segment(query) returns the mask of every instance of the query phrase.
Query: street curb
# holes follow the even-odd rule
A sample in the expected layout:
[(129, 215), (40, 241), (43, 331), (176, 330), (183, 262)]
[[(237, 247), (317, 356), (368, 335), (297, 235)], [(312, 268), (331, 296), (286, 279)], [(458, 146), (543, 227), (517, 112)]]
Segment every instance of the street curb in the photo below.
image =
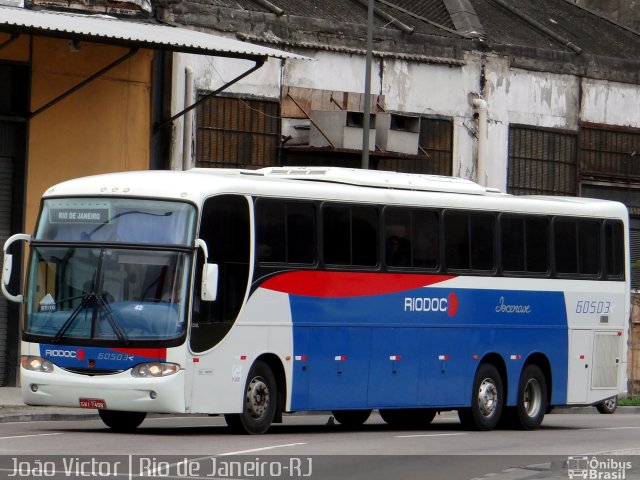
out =
[(101, 417), (96, 413), (83, 414), (65, 413), (24, 413), (22, 414), (18, 413), (16, 414), (0, 415), (0, 424), (7, 423), (12, 423), (44, 421), (65, 421), (88, 420), (97, 420)]

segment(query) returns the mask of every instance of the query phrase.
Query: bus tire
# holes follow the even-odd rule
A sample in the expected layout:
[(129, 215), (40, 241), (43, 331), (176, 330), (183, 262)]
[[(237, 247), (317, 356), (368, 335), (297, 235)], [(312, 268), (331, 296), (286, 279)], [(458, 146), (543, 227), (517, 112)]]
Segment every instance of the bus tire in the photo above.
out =
[(106, 410), (100, 409), (98, 412), (100, 417), (104, 424), (113, 430), (119, 432), (130, 432), (135, 430), (144, 420), (147, 414), (144, 412), (136, 412), (122, 411)]
[(379, 410), (380, 415), (385, 422), (393, 426), (404, 427), (404, 428), (411, 427), (419, 428), (429, 425), (435, 417), (437, 411), (433, 409), (426, 409), (416, 408), (414, 409), (383, 409)]
[(342, 425), (348, 427), (354, 427), (359, 426), (365, 423), (368, 419), (371, 413), (371, 410), (335, 410), (332, 412), (334, 419)]
[(612, 414), (616, 411), (617, 407), (617, 396), (613, 396), (597, 404), (596, 407), (599, 413), (604, 414)]
[(535, 430), (539, 428), (544, 418), (547, 409), (548, 403), (547, 383), (544, 375), (541, 369), (536, 365), (528, 365), (524, 369), (521, 375), (518, 387), (517, 402), (514, 419), (515, 427), (524, 430)]
[(225, 414), (225, 421), (234, 434), (263, 434), (269, 429), (275, 417), (278, 402), (277, 397), (277, 387), (274, 375), (270, 368), (264, 361), (257, 360), (250, 370), (244, 392), (243, 405), (243, 414)]
[(474, 377), (471, 403), (471, 407), (459, 409), (458, 414), (460, 420), (464, 427), (469, 429), (481, 431), (488, 431), (494, 429), (498, 423), (502, 413), (504, 402), (502, 379), (496, 367), (488, 363), (484, 363), (479, 366)]

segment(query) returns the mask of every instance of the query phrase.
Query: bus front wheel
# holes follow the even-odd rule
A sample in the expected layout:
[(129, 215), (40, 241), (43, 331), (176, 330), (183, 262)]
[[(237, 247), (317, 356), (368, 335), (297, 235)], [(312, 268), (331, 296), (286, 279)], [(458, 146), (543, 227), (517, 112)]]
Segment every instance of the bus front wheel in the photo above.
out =
[(474, 378), (471, 403), (471, 407), (458, 410), (458, 415), (461, 422), (465, 428), (482, 431), (487, 431), (495, 428), (501, 416), (504, 402), (503, 393), (503, 386), (501, 377), (496, 367), (488, 363), (484, 363), (478, 367)]
[(124, 411), (104, 410), (100, 409), (98, 412), (100, 417), (104, 424), (112, 429), (112, 430), (120, 432), (130, 432), (135, 430), (144, 420), (146, 416), (146, 412), (132, 412)]
[(226, 414), (225, 419), (227, 424), (231, 429), (233, 433), (244, 434), (263, 434), (269, 429), (275, 417), (277, 405), (277, 391), (275, 378), (269, 366), (264, 361), (257, 361), (250, 370), (244, 392), (243, 409), (242, 414)]

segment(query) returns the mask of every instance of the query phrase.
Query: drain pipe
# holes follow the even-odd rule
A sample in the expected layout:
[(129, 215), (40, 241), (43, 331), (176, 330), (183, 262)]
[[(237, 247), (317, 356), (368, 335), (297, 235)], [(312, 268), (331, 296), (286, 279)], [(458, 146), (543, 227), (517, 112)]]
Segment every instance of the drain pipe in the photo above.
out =
[(479, 98), (473, 99), (473, 106), (477, 109), (478, 115), (478, 135), (477, 158), (477, 167), (476, 182), (485, 187), (487, 183), (486, 165), (487, 145), (487, 102)]
[[(192, 112), (187, 112), (183, 117), (183, 147), (182, 170), (188, 170), (192, 168), (192, 137), (193, 117)], [(193, 70), (188, 67), (185, 70), (185, 98), (184, 105), (190, 105), (193, 101)]]

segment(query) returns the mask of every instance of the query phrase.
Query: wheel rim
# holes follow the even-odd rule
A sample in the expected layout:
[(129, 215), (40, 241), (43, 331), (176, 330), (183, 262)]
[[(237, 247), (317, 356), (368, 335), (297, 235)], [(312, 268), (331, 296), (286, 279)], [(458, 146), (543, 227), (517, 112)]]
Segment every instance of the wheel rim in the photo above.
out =
[(248, 385), (246, 399), (247, 411), (253, 418), (258, 419), (264, 416), (268, 410), (270, 402), (270, 394), (268, 386), (261, 377), (254, 377)]
[(478, 393), (478, 404), (479, 410), (483, 417), (491, 417), (496, 411), (498, 404), (498, 390), (492, 378), (486, 378), (481, 382)]
[(612, 398), (605, 400), (604, 403), (607, 409), (611, 410), (615, 409), (617, 403), (615, 398)]
[(539, 412), (542, 401), (542, 389), (540, 384), (537, 379), (531, 378), (527, 383), (524, 390), (523, 406), (526, 414), (530, 417), (535, 417)]

